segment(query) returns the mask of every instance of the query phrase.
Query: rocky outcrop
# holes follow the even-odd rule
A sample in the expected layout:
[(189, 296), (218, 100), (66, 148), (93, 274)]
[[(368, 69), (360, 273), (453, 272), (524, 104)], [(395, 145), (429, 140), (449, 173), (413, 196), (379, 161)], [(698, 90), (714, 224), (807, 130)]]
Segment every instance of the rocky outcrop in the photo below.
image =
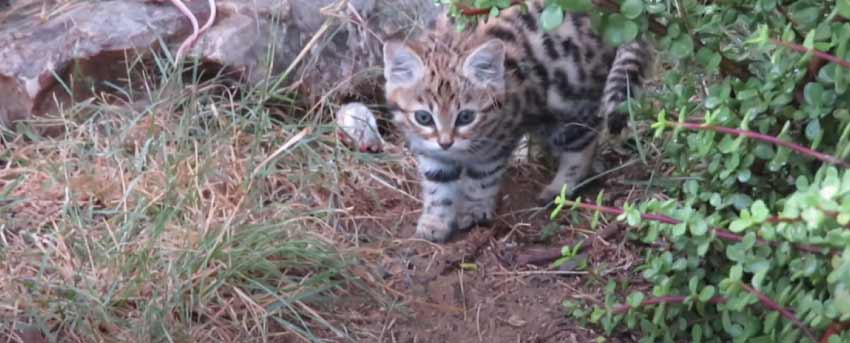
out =
[[(380, 64), (380, 37), (387, 33), (427, 21), (436, 11), (432, 0), (351, 0), (347, 2), (332, 0), (216, 0), (217, 17), (214, 25), (204, 33), (187, 55), (233, 71), (247, 82), (259, 82), (286, 69), (318, 31), (325, 36), (307, 52), (289, 79), (296, 80), (305, 96), (314, 99), (329, 93), (375, 92), (358, 85), (376, 86), (380, 73), (375, 67)], [(161, 50), (164, 42), (171, 52), (192, 32), (190, 22), (171, 3), (137, 0), (82, 2), (61, 9), (61, 13), (48, 17), (23, 16), (0, 23), (0, 126), (13, 127), (14, 122), (50, 112), (90, 96), (91, 84), (71, 82), (72, 76), (98, 84), (107, 81), (114, 84), (126, 77), (128, 61)], [(193, 0), (186, 3), (202, 25), (211, 13), (206, 0)], [(331, 26), (321, 30), (327, 19)]]

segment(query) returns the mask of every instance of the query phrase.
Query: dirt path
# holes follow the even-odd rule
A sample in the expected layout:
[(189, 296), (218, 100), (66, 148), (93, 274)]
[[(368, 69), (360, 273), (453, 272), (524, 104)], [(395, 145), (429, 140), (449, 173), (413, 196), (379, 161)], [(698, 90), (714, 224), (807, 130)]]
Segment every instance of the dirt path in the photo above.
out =
[[(412, 239), (418, 207), (414, 199), (397, 191), (380, 191), (379, 205), (360, 203), (353, 197), (344, 200), (348, 206), (362, 212), (344, 226), (350, 233), (355, 225), (362, 249), (373, 252), (362, 268), (362, 277), (374, 285), (379, 285), (391, 300), (386, 303), (370, 303), (355, 295), (331, 310), (361, 342), (482, 342), (505, 343), (528, 342), (594, 342), (605, 334), (581, 325), (566, 316), (561, 302), (566, 299), (601, 299), (600, 292), (610, 278), (632, 278), (629, 268), (638, 258), (624, 242), (624, 234), (615, 222), (608, 227), (608, 240), (598, 238), (586, 223), (575, 228), (564, 221), (554, 224), (548, 219), (549, 211), (534, 207), (533, 199), (546, 177), (531, 168), (513, 168), (504, 192), (500, 217), (491, 228), (475, 228), (445, 244), (439, 245)], [(589, 268), (578, 271), (560, 271), (519, 263), (533, 247), (560, 247), (559, 242), (573, 242), (593, 236), (586, 250)], [(629, 189), (610, 190), (610, 182), (605, 187), (610, 202), (629, 193)], [(633, 337), (605, 337), (605, 342), (633, 342)], [(409, 183), (408, 188), (415, 191), (417, 185)], [(371, 183), (368, 187), (383, 187)], [(386, 214), (375, 218), (374, 213)], [(551, 237), (544, 237), (547, 230)]]

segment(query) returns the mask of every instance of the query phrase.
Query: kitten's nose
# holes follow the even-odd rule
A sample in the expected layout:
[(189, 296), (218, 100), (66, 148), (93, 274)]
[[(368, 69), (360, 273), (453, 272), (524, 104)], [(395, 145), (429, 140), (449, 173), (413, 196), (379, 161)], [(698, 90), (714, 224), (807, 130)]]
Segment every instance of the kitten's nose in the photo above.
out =
[(439, 141), (439, 145), (441, 146), (443, 150), (447, 150), (453, 145), (453, 141), (449, 140), (451, 141)]

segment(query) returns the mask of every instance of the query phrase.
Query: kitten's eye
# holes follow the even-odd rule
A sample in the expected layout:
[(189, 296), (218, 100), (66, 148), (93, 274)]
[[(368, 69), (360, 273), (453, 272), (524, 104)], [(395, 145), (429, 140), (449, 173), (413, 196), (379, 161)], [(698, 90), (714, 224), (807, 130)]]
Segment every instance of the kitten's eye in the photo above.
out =
[(432, 115), (429, 112), (420, 110), (415, 112), (414, 113), (415, 120), (421, 125), (424, 126), (433, 126), (434, 123)]
[(475, 120), (476, 114), (475, 116), (475, 112), (468, 110), (462, 110), (458, 115), (456, 121), (456, 126), (460, 126), (467, 125), (471, 123)]

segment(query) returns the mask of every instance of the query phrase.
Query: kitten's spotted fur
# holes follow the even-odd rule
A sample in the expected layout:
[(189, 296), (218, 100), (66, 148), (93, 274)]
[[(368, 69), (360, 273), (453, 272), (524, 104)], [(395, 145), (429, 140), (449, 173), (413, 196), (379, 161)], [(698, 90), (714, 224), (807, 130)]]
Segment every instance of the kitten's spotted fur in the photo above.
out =
[(396, 126), (402, 130), (418, 160), (421, 177), (424, 208), (417, 225), (416, 236), (434, 241), (446, 240), (454, 231), (490, 221), (496, 209), (499, 189), (508, 161), (520, 138), (527, 133), (537, 135), (559, 159), (559, 168), (551, 183), (541, 192), (540, 199), (548, 202), (566, 185), (570, 190), (588, 174), (599, 138), (620, 105), (640, 82), (651, 55), (640, 42), (633, 42), (615, 49), (604, 44), (592, 30), (589, 18), (583, 15), (566, 13), (563, 24), (556, 30), (544, 33), (538, 20), (543, 0), (528, 1), (528, 12), (516, 7), (504, 11), (498, 18), (489, 20), (463, 32), (458, 32), (445, 17), (419, 38), (405, 41), (392, 39), (385, 42), (384, 49), (386, 99), (393, 112)]

